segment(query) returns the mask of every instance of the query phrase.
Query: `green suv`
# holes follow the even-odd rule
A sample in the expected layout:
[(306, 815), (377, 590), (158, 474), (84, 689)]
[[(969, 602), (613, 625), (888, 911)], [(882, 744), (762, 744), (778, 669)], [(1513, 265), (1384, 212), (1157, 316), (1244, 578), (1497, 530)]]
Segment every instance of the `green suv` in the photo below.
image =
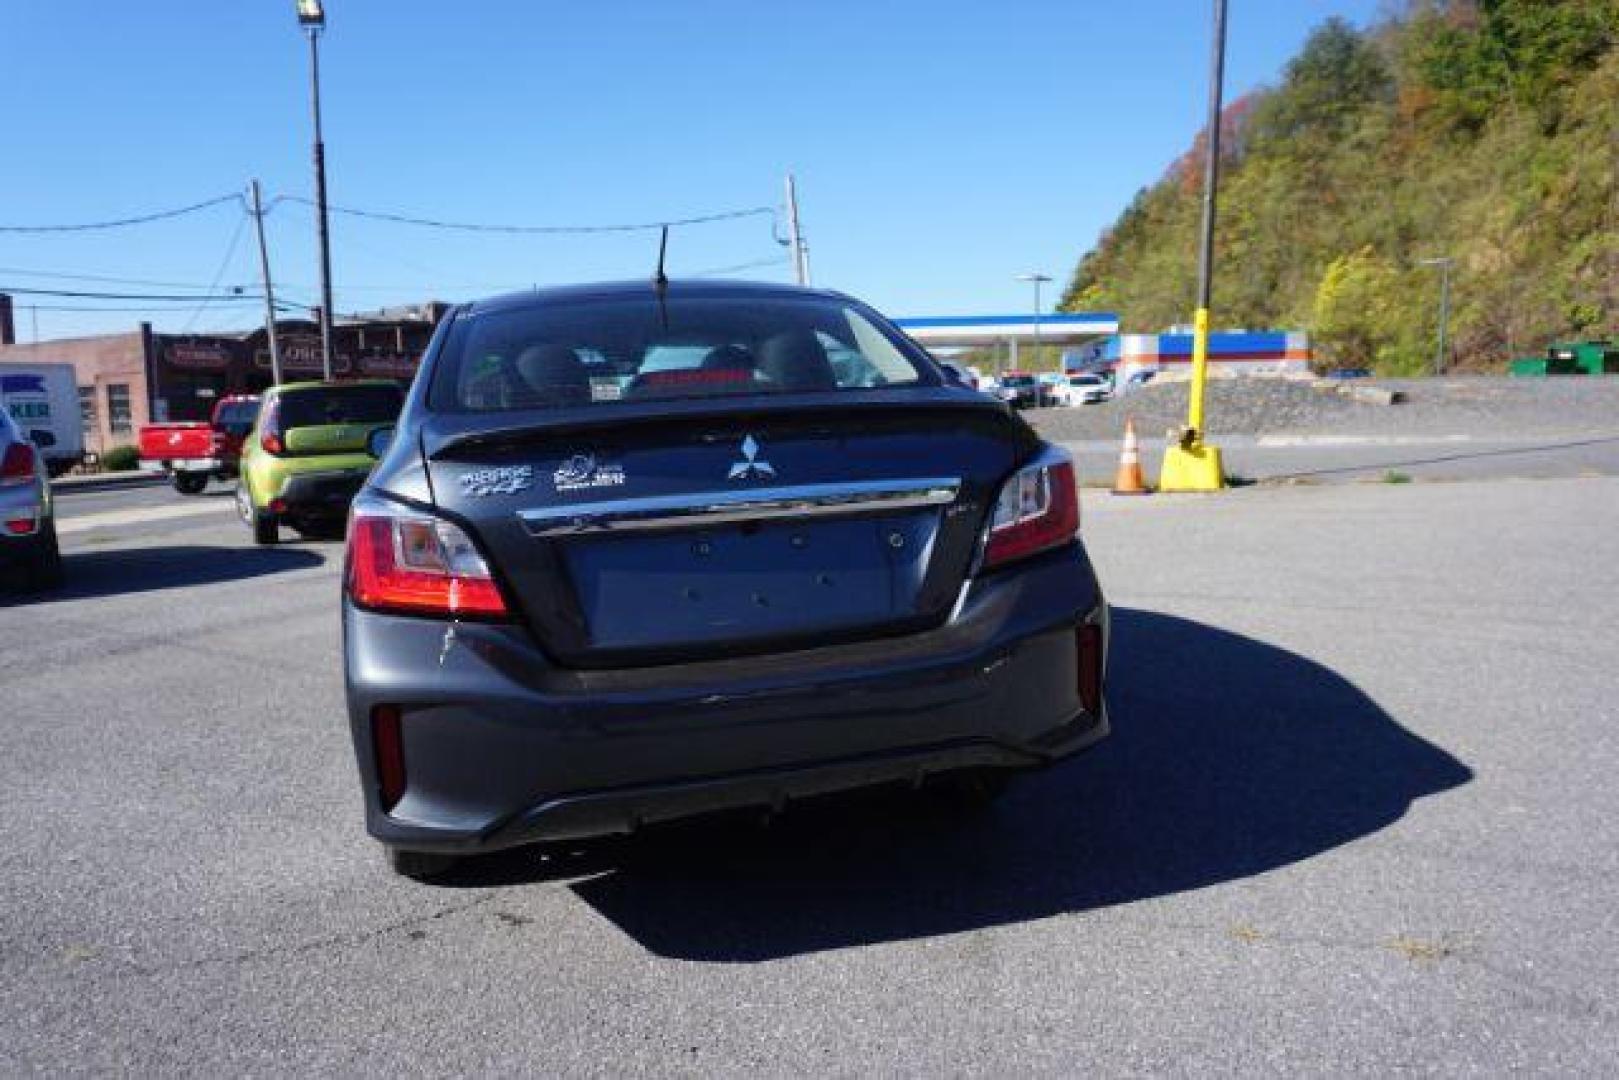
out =
[(340, 535), (350, 502), (375, 464), (366, 447), (371, 431), (393, 424), (403, 405), (404, 392), (396, 382), (371, 381), (288, 383), (266, 390), (255, 427), (243, 446), (237, 496), (238, 511), (258, 544), (276, 544), (280, 525), (286, 524), (304, 537)]

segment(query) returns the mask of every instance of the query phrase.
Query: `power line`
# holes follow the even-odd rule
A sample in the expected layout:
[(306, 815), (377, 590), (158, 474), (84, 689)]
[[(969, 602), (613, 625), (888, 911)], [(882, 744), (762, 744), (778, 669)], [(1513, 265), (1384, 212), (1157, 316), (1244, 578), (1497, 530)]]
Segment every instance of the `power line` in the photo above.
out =
[[(652, 231), (663, 228), (706, 224), (757, 216), (776, 216), (776, 208), (763, 206), (681, 218), (638, 223), (595, 225), (556, 225), (546, 226), (457, 222), (349, 207), (330, 206), (329, 211), (349, 216), (448, 230), (526, 234), (592, 234)], [(234, 192), (189, 205), (120, 219), (81, 223), (40, 225), (0, 225), (0, 233), (46, 233), (91, 231), (131, 226), (175, 218), (233, 202), (247, 212), (241, 195)], [(270, 209), (282, 202), (292, 202), (313, 207), (314, 201), (298, 195), (282, 195), (270, 201)]]
[[(754, 207), (685, 218), (632, 224), (561, 226), (541, 226), (452, 222), (381, 211), (375, 211), (330, 205), (329, 212), (360, 218), (456, 231), (529, 234), (572, 235), (653, 231), (666, 227), (698, 225), (765, 215), (774, 217), (777, 211), (772, 207)], [(313, 206), (313, 201), (302, 196), (282, 195), (273, 202), (287, 201)]]
[(770, 258), (760, 259), (733, 265), (697, 271), (684, 275), (690, 277), (702, 277), (715, 276), (765, 267), (781, 265), (791, 262), (791, 256), (779, 255)]
[[(9, 274), (21, 277), (186, 289), (205, 290), (210, 287), (200, 282), (182, 282), (55, 271), (36, 270), (24, 268), (0, 266), (0, 274)], [(527, 282), (496, 284), (484, 282), (466, 282), (462, 283), (434, 283), (426, 286), (427, 291), (441, 290), (490, 289), (518, 289), (527, 287)], [(420, 290), (421, 286), (398, 284), (359, 284), (344, 282), (341, 287), (346, 290), (394, 292), (407, 292)], [(290, 281), (284, 286), (278, 282), (276, 286), (309, 291), (315, 287)], [(374, 249), (365, 248), (372, 254), (380, 258), (385, 256)], [(386, 256), (391, 261), (403, 261), (393, 256)]]
[(0, 274), (9, 274), (26, 277), (74, 281), (86, 281), (127, 285), (139, 285), (172, 288), (203, 289), (202, 283), (165, 281), (92, 274), (82, 274), (54, 271), (36, 270), (14, 267), (0, 267)]
[(48, 296), (81, 299), (139, 300), (182, 303), (236, 301), (247, 299), (263, 300), (261, 296), (243, 291), (225, 295), (210, 296), (108, 292), (24, 288), (0, 285), (0, 292), (22, 295)]
[[(239, 217), (228, 242), (224, 256), (206, 290), (207, 294), (211, 297), (216, 293), (218, 286), (234, 255), (247, 222), (247, 216)], [(200, 302), (180, 332), (185, 333), (190, 331), (206, 308), (206, 302)]]
[(109, 229), (142, 224), (179, 217), (230, 202), (242, 205), (242, 196), (238, 193), (231, 193), (186, 206), (122, 219), (88, 223), (45, 225), (0, 225), (0, 233), (52, 233), (75, 232)]
[[(18, 310), (98, 313), (129, 313), (158, 312), (173, 313), (174, 307), (73, 305), (45, 304), (34, 304), (18, 305)], [(211, 310), (218, 311), (234, 307), (256, 306), (258, 301), (232, 298), (237, 300), (234, 304), (223, 304)]]

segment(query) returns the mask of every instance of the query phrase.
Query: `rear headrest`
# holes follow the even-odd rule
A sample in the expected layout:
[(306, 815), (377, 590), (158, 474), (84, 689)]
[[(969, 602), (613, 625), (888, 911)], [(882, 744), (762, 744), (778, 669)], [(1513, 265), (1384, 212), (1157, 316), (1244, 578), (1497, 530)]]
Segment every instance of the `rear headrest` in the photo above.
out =
[(759, 372), (773, 383), (786, 390), (818, 390), (835, 389), (837, 385), (835, 373), (823, 347), (814, 333), (807, 330), (793, 330), (774, 335), (763, 342), (760, 349)]
[(542, 404), (568, 405), (588, 403), (591, 399), (590, 384), (585, 366), (572, 349), (558, 344), (543, 343), (527, 346), (519, 353), (513, 365), (524, 385), (521, 389), (524, 396)]

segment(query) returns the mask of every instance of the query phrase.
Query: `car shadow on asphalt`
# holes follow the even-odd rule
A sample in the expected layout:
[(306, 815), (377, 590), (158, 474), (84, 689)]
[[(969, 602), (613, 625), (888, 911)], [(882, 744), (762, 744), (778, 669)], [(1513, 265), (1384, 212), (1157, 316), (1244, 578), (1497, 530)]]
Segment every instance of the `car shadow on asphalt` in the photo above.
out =
[(472, 860), (450, 884), (481, 886), (569, 876), (577, 895), (655, 955), (708, 962), (755, 962), (832, 949), (965, 931), (1138, 901), (1237, 880), (1304, 860), (1384, 828), (1400, 818), (1414, 800), (1466, 784), (1473, 773), (1450, 754), (1407, 731), (1355, 686), (1319, 663), (1257, 640), (1164, 613), (1116, 608), (1109, 699), (1115, 734), (1092, 752), (1028, 778), (993, 808), (976, 816), (943, 814), (915, 795), (883, 792), (831, 800), (789, 811), (767, 830), (720, 822), (686, 826), (570, 853), (514, 851)]
[(30, 591), (11, 583), (0, 587), (0, 608), (133, 594), (246, 579), (320, 566), (326, 561), (317, 551), (283, 546), (256, 548), (187, 545), (170, 547), (110, 548), (105, 550), (71, 551), (64, 554), (64, 585), (46, 591)]

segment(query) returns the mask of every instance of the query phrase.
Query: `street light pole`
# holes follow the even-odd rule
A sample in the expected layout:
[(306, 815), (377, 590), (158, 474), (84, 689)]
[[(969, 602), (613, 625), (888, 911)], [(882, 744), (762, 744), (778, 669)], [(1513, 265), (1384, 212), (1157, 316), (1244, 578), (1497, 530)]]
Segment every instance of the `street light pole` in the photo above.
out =
[(1049, 282), (1053, 279), (1039, 272), (1031, 272), (1017, 275), (1016, 280), (1032, 284), (1034, 301), (1033, 345), (1034, 353), (1034, 361), (1037, 366), (1041, 353), (1041, 331), (1040, 318), (1042, 313), (1041, 298), (1041, 285)]
[(1433, 374), (1437, 376), (1442, 374), (1446, 365), (1449, 310), (1450, 306), (1450, 289), (1451, 269), (1455, 260), (1449, 256), (1421, 260), (1419, 264), (1426, 266), (1437, 266), (1441, 268), (1441, 292), (1436, 354), (1433, 367)]
[(1226, 28), (1227, 0), (1214, 0), (1208, 117), (1205, 138), (1206, 142), (1197, 306), (1194, 315), (1192, 372), (1187, 426), (1178, 444), (1166, 449), (1160, 477), (1160, 489), (1175, 491), (1212, 491), (1225, 487), (1220, 449), (1205, 442), (1204, 413), (1217, 201)]
[(319, 37), (326, 27), (322, 0), (297, 0), (298, 19), (308, 38), (310, 51), (311, 103), (313, 126), (313, 156), (321, 287), (320, 330), (322, 344), (323, 376), (327, 381), (333, 377), (332, 298), (329, 228), (320, 92), (319, 61)]

